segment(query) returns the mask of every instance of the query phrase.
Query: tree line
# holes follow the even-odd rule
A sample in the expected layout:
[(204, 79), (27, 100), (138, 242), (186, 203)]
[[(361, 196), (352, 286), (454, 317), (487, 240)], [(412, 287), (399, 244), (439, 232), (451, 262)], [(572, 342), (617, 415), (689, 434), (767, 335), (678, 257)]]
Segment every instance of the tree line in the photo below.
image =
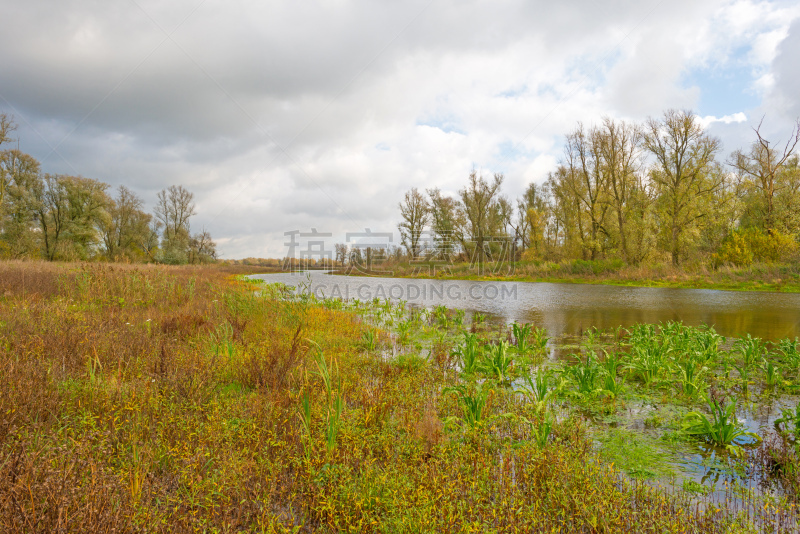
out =
[(190, 218), (196, 214), (193, 194), (181, 186), (172, 186), (159, 192), (153, 214), (144, 211), (144, 201), (127, 187), (121, 184), (113, 197), (109, 194), (110, 184), (79, 176), (42, 173), (38, 160), (18, 149), (9, 148), (16, 125), (8, 115), (0, 113), (0, 257), (9, 259), (38, 258), (49, 260), (83, 260), (102, 259), (112, 261), (153, 262), (176, 264), (209, 262), (216, 260), (216, 246), (207, 230), (191, 233)]
[(707, 133), (695, 113), (670, 109), (661, 116), (637, 123), (607, 118), (591, 128), (579, 123), (565, 138), (564, 155), (542, 185), (531, 183), (515, 203), (501, 193), (503, 174), (487, 178), (474, 170), (456, 197), (445, 195), (436, 187), (423, 192), (413, 187), (399, 204), (401, 219), (399, 229), (407, 257), (472, 261), (581, 259), (585, 260), (620, 259), (633, 266), (649, 261), (668, 261), (677, 266), (688, 261), (710, 261), (716, 265), (727, 263), (745, 265), (755, 261), (774, 262), (796, 258), (800, 233), (800, 167), (796, 150), (800, 141), (800, 120), (785, 141), (772, 143), (761, 134), (761, 123), (754, 130), (754, 142), (745, 150), (737, 150), (721, 161), (722, 142)]

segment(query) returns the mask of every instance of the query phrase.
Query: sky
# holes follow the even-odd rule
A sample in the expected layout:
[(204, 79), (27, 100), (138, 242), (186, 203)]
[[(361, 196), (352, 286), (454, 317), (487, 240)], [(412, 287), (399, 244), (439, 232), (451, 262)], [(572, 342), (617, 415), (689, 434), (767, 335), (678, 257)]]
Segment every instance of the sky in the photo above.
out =
[(344, 242), (349, 232), (392, 232), (397, 245), (398, 203), (407, 189), (437, 187), (454, 196), (472, 171), (505, 175), (503, 193), (513, 200), (532, 182), (543, 183), (562, 157), (564, 136), (580, 122), (589, 127), (607, 117), (638, 122), (672, 108), (693, 110), (724, 146), (720, 159), (754, 141), (753, 128), (763, 119), (762, 132), (772, 141), (786, 140), (800, 109), (800, 2), (772, 1), (675, 0), (542, 2), (527, 0), (288, 1), (224, 0), (62, 0), (0, 1), (4, 28), (0, 35), (0, 111), (15, 117), (20, 149), (41, 160), (43, 172), (84, 176), (133, 189), (152, 210), (158, 190), (181, 184), (195, 194), (196, 212), (191, 229), (210, 231), (223, 258), (284, 257), (288, 231), (332, 233), (326, 242)]

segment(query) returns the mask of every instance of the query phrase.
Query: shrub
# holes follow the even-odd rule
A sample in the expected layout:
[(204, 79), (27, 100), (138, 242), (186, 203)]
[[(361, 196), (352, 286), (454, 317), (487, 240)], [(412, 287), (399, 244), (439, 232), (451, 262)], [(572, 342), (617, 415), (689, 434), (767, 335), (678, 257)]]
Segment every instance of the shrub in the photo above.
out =
[(774, 263), (787, 260), (798, 253), (798, 244), (792, 236), (773, 230), (767, 233), (755, 228), (748, 228), (734, 231), (723, 241), (717, 253), (714, 254), (714, 260), (717, 265), (728, 263), (738, 266), (747, 266), (754, 262)]

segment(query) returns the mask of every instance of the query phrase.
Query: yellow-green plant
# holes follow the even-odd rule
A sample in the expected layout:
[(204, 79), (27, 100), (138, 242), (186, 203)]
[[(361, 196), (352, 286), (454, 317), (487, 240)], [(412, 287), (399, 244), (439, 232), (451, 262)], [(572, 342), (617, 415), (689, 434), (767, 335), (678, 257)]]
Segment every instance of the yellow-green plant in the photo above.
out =
[(464, 332), (464, 343), (455, 349), (452, 354), (457, 358), (462, 372), (466, 375), (471, 375), (477, 372), (479, 364), (480, 349), (476, 335)]
[(709, 410), (711, 414), (711, 419), (701, 412), (693, 411), (686, 415), (683, 423), (682, 430), (685, 434), (700, 437), (716, 445), (725, 447), (734, 454), (741, 454), (741, 448), (734, 442), (742, 437), (749, 437), (759, 442), (761, 438), (756, 434), (748, 431), (736, 418), (736, 401), (727, 402), (723, 399), (716, 399), (712, 397), (707, 398)]
[(483, 413), (488, 398), (493, 389), (482, 384), (475, 384), (470, 387), (463, 384), (454, 386), (443, 389), (443, 393), (456, 395), (461, 405), (463, 414), (463, 419), (470, 428), (476, 428), (482, 424), (483, 420)]
[(510, 355), (508, 349), (508, 342), (502, 341), (495, 345), (488, 346), (486, 353), (479, 365), (480, 370), (492, 376), (501, 382), (508, 380), (510, 370), (513, 365), (513, 360)]

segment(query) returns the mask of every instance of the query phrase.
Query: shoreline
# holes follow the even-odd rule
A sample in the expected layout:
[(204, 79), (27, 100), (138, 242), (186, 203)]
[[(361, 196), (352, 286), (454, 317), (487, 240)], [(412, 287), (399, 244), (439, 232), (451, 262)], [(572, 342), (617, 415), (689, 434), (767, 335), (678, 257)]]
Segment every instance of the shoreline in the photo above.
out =
[[(394, 272), (381, 278), (424, 279), (447, 281), (448, 280), (514, 282), (600, 285), (624, 287), (637, 287), (687, 289), (699, 289), (725, 291), (750, 292), (800, 293), (800, 279), (791, 281), (765, 282), (761, 280), (726, 281), (701, 280), (697, 279), (681, 280), (648, 279), (612, 278), (558, 277), (515, 275), (508, 276), (467, 274), (463, 275), (444, 275), (426, 276)], [(339, 270), (333, 270), (329, 274), (357, 277), (372, 277), (366, 274), (346, 272)]]

